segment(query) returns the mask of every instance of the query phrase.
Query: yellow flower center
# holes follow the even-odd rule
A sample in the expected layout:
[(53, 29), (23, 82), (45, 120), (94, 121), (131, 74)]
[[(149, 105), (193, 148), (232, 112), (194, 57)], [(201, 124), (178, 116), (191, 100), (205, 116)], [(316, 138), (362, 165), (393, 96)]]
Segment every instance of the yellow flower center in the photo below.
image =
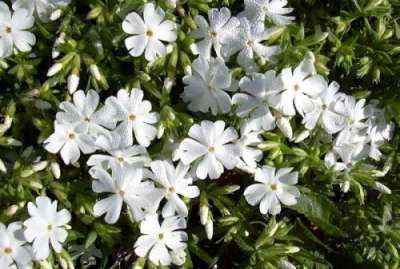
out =
[(11, 254), (12, 252), (12, 248), (11, 247), (8, 247), (4, 248), (4, 253), (7, 254)]
[(125, 195), (125, 192), (121, 190), (117, 193), (122, 197)]
[(295, 84), (294, 87), (294, 91), (299, 91), (300, 87), (298, 84)]
[(276, 191), (277, 189), (277, 184), (274, 183), (270, 185), (271, 190)]
[(48, 224), (47, 228), (50, 232), (53, 228), (54, 227), (50, 224)]
[(149, 29), (146, 33), (146, 34), (148, 37), (152, 37), (154, 33), (150, 30)]
[(12, 32), (12, 28), (8, 26), (5, 27), (5, 32), (9, 34)]
[(128, 117), (129, 120), (134, 121), (136, 119), (136, 115), (132, 114), (131, 113)]
[(171, 186), (171, 187), (168, 188), (168, 191), (172, 193), (173, 193), (175, 192), (175, 188)]
[(208, 150), (208, 152), (215, 152), (215, 148), (213, 147), (209, 147)]
[(321, 105), (321, 109), (324, 110), (328, 109), (327, 108), (327, 106), (328, 105), (325, 104)]
[(68, 138), (72, 140), (76, 138), (76, 135), (74, 133), (70, 133), (68, 136)]
[(158, 236), (159, 240), (162, 240), (164, 238), (164, 234), (163, 233), (159, 233)]

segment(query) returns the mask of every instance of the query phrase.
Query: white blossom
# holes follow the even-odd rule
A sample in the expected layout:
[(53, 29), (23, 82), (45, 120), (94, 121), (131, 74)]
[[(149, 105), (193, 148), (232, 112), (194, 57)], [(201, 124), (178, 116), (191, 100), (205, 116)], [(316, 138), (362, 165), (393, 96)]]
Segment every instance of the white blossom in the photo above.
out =
[(265, 20), (269, 18), (273, 22), (278, 25), (287, 25), (291, 23), (295, 18), (294, 16), (290, 16), (286, 15), (293, 11), (293, 8), (285, 7), (289, 2), (286, 0), (244, 0), (245, 7), (245, 11), (240, 16), (246, 16), (250, 20), (260, 21), (264, 23)]
[(81, 150), (85, 155), (94, 152), (96, 148), (92, 139), (89, 135), (86, 134), (86, 128), (85, 124), (72, 125), (67, 123), (63, 123), (61, 124), (55, 121), (54, 126), (55, 129), (53, 134), (48, 138), (44, 142), (44, 148), (48, 151), (54, 154), (59, 152), (65, 164), (71, 164), (76, 163), (79, 159)]
[(23, 236), (23, 229), (22, 222), (13, 222), (6, 227), (3, 223), (0, 223), (0, 259), (5, 258), (8, 262), (8, 264), (15, 263), (21, 268), (24, 268), (32, 263), (32, 255), (31, 250)]
[(263, 22), (251, 22), (245, 18), (240, 18), (240, 25), (238, 33), (226, 38), (223, 42), (222, 52), (225, 58), (229, 57), (238, 52), (237, 60), (238, 64), (245, 68), (249, 72), (257, 71), (257, 66), (255, 62), (256, 55), (259, 59), (273, 61), (272, 57), (280, 52), (280, 46), (267, 46), (262, 43), (269, 38), (269, 31), (265, 27)]
[(198, 187), (192, 185), (193, 181), (192, 177), (188, 173), (190, 166), (184, 164), (180, 162), (176, 167), (169, 161), (153, 161), (150, 165), (152, 173), (149, 177), (156, 182), (163, 188), (164, 196), (167, 201), (162, 210), (163, 217), (175, 215), (176, 212), (183, 217), (187, 217), (188, 213), (188, 210), (186, 205), (180, 196), (190, 198), (195, 198), (200, 194)]
[(48, 22), (52, 18), (57, 19), (54, 13), (57, 13), (59, 9), (64, 7), (68, 5), (72, 0), (12, 0), (13, 4), (13, 9), (24, 8), (28, 10), (31, 15), (33, 14), (37, 17), (44, 22)]
[(154, 61), (157, 57), (161, 57), (167, 54), (165, 45), (160, 41), (171, 42), (176, 40), (177, 36), (176, 29), (177, 27), (175, 23), (169, 20), (164, 20), (165, 12), (159, 7), (155, 8), (154, 3), (147, 3), (144, 5), (143, 16), (143, 20), (137, 12), (132, 12), (127, 15), (122, 24), (122, 27), (125, 33), (132, 35), (125, 40), (125, 45), (131, 55), (135, 57), (139, 56), (145, 53), (145, 59), (149, 61)]
[(305, 114), (302, 122), (306, 128), (310, 130), (314, 129), (316, 125), (320, 122), (322, 126), (327, 133), (332, 134), (337, 133), (345, 127), (345, 117), (339, 113), (335, 111), (335, 107), (339, 101), (341, 94), (338, 94), (339, 84), (333, 81), (328, 88), (324, 89), (316, 99), (312, 100), (314, 104), (313, 109), (311, 112)]
[(154, 184), (148, 181), (144, 181), (143, 169), (135, 166), (128, 166), (122, 167), (118, 165), (111, 165), (111, 174), (106, 170), (100, 167), (90, 170), (91, 176), (95, 179), (92, 183), (92, 188), (95, 193), (110, 193), (112, 195), (95, 203), (93, 210), (96, 217), (105, 214), (105, 221), (111, 224), (116, 223), (119, 218), (122, 208), (123, 203), (127, 204), (132, 216), (136, 220), (140, 220), (144, 217), (146, 212), (154, 212), (158, 207), (158, 205), (162, 197), (162, 193), (154, 188)]
[(219, 10), (215, 8), (208, 10), (208, 16), (209, 22), (202, 16), (196, 15), (194, 19), (198, 27), (191, 34), (191, 36), (197, 39), (202, 39), (199, 41), (191, 45), (191, 49), (194, 54), (199, 55), (204, 58), (208, 58), (213, 55), (211, 53), (211, 48), (213, 47), (217, 57), (221, 57), (221, 49), (222, 45), (228, 37), (235, 35), (238, 27), (240, 23), (238, 19), (234, 17), (231, 17), (231, 13), (229, 9), (224, 7)]
[(36, 198), (35, 203), (29, 202), (28, 205), (28, 212), (31, 217), (24, 222), (25, 229), (24, 234), (25, 237), (28, 242), (33, 242), (33, 250), (35, 258), (38, 260), (46, 259), (50, 254), (49, 243), (50, 243), (55, 252), (60, 253), (62, 249), (62, 244), (66, 239), (68, 234), (64, 226), (71, 220), (71, 215), (68, 210), (64, 209), (57, 211), (57, 201), (52, 201), (47, 197), (40, 196)]
[(232, 169), (237, 165), (240, 152), (240, 148), (236, 145), (234, 143), (238, 137), (238, 135), (235, 129), (231, 127), (225, 128), (225, 121), (219, 121), (213, 122), (205, 120), (198, 124), (194, 124), (189, 131), (189, 138), (185, 138), (181, 143), (179, 147), (180, 152), (178, 157), (186, 165), (196, 161), (195, 165), (195, 169), (197, 177), (204, 180), (207, 176), (212, 179), (216, 179), (220, 177), (224, 170), (224, 166), (227, 169)]
[(157, 214), (150, 214), (140, 223), (140, 231), (142, 235), (138, 238), (134, 246), (135, 248), (135, 253), (140, 257), (145, 257), (147, 254), (150, 261), (157, 265), (161, 265), (165, 266), (170, 265), (173, 260), (172, 255), (176, 255), (175, 251), (179, 250), (186, 247), (187, 235), (184, 231), (180, 231), (186, 228), (186, 222), (182, 217), (174, 216), (165, 218), (160, 225)]
[(122, 130), (119, 132), (129, 145), (133, 143), (133, 137), (132, 130), (137, 141), (141, 146), (148, 147), (153, 139), (156, 137), (157, 129), (152, 124), (156, 124), (160, 116), (155, 112), (151, 112), (152, 106), (150, 102), (146, 100), (143, 100), (144, 95), (142, 90), (133, 88), (130, 93), (124, 89), (118, 90), (117, 97), (111, 96), (106, 100), (102, 115), (103, 124), (111, 128), (115, 128), (116, 123), (120, 122), (118, 127)]
[(9, 8), (5, 2), (0, 2), (0, 57), (7, 57), (11, 55), (14, 46), (19, 50), (23, 52), (27, 52), (31, 51), (32, 47), (36, 42), (35, 35), (28, 31), (34, 24), (34, 17), (29, 14), (28, 10), (21, 8), (13, 9), (15, 10), (12, 14)]
[(289, 168), (275, 169), (274, 167), (264, 166), (256, 170), (254, 181), (261, 182), (248, 186), (243, 194), (250, 205), (254, 205), (259, 204), (260, 213), (265, 214), (269, 213), (273, 215), (279, 214), (281, 210), (281, 203), (288, 206), (295, 205), (300, 194), (297, 188), (294, 186), (297, 182), (298, 175), (297, 172), (292, 172), (293, 168)]
[(271, 96), (277, 94), (281, 88), (281, 81), (276, 78), (274, 71), (267, 71), (265, 74), (255, 73), (250, 77), (244, 77), (240, 80), (239, 84), (241, 92), (234, 95), (232, 99), (232, 103), (237, 105), (236, 113), (240, 118), (249, 117), (247, 124), (248, 128), (254, 130), (258, 130), (262, 129), (267, 131), (272, 130), (275, 126), (275, 118), (269, 109)]
[(304, 116), (304, 114), (313, 111), (314, 107), (313, 100), (317, 98), (322, 91), (328, 87), (326, 80), (321, 75), (315, 75), (314, 60), (313, 58), (306, 57), (293, 71), (291, 67), (283, 69), (279, 77), (283, 83), (283, 88), (279, 95), (274, 96), (272, 102), (275, 107), (285, 115), (291, 116), (295, 115), (297, 110), (300, 115)]
[(192, 64), (193, 71), (193, 75), (188, 75), (183, 78), (183, 81), (186, 85), (182, 97), (184, 101), (189, 103), (188, 109), (195, 112), (198, 111), (206, 113), (211, 110), (213, 115), (227, 113), (230, 111), (231, 103), (231, 98), (227, 92), (236, 90), (236, 81), (233, 80), (230, 71), (221, 59), (213, 58), (207, 59), (199, 56)]

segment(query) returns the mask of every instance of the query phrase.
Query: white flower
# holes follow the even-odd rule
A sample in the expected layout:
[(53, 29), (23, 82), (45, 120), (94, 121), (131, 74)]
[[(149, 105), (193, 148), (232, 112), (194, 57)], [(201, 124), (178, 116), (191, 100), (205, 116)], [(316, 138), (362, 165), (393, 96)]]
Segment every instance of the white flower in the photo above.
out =
[(71, 0), (12, 0), (13, 4), (13, 9), (24, 8), (28, 10), (31, 15), (34, 14), (41, 20), (45, 22), (49, 21), (49, 20), (54, 12), (55, 12), (59, 9), (66, 6), (70, 3)]
[(277, 94), (281, 88), (281, 81), (275, 77), (275, 71), (268, 71), (264, 74), (254, 73), (251, 78), (247, 77), (244, 77), (240, 80), (239, 85), (242, 92), (234, 95), (232, 99), (232, 103), (238, 106), (236, 111), (238, 116), (242, 118), (245, 117), (250, 117), (249, 122), (246, 124), (253, 130), (258, 130), (262, 129), (267, 131), (272, 130), (275, 126), (275, 118), (272, 114), (269, 108), (270, 98), (273, 95)]
[(118, 133), (118, 130), (116, 130), (107, 134), (101, 134), (97, 137), (96, 142), (96, 146), (105, 151), (110, 155), (102, 154), (92, 154), (87, 161), (87, 165), (92, 166), (100, 166), (107, 169), (112, 165), (116, 165), (117, 164), (122, 166), (129, 165), (135, 165), (141, 167), (150, 163), (151, 159), (150, 159), (146, 150), (143, 146), (137, 145), (132, 145), (126, 144), (127, 140)]
[(0, 257), (0, 268), (9, 269), (17, 269), (16, 265), (6, 257), (5, 256), (1, 256), (3, 257)]
[(344, 129), (341, 133), (345, 132), (358, 131), (367, 128), (368, 124), (365, 122), (370, 114), (368, 109), (366, 109), (365, 102), (366, 102), (365, 98), (357, 101), (353, 96), (343, 95), (343, 100), (336, 103), (335, 108), (337, 112), (345, 117), (345, 125)]
[(112, 174), (100, 167), (90, 170), (91, 176), (95, 179), (92, 183), (92, 188), (95, 193), (112, 193), (112, 195), (95, 203), (94, 208), (93, 208), (95, 216), (100, 216), (106, 213), (105, 220), (106, 222), (111, 224), (118, 221), (121, 211), (124, 201), (127, 204), (134, 219), (139, 220), (143, 218), (146, 212), (152, 212), (157, 209), (162, 196), (161, 192), (154, 188), (154, 184), (148, 181), (143, 181), (143, 169), (133, 166), (128, 166), (122, 167), (118, 165), (113, 165), (111, 168)]
[(64, 227), (71, 219), (71, 215), (65, 208), (57, 212), (57, 201), (52, 201), (47, 197), (37, 197), (35, 203), (29, 202), (27, 207), (29, 214), (31, 217), (24, 222), (25, 229), (24, 234), (25, 237), (28, 242), (33, 242), (33, 250), (35, 258), (39, 260), (46, 259), (49, 255), (49, 244), (50, 242), (52, 247), (58, 254), (62, 249), (62, 243), (67, 239), (67, 232)]
[(156, 265), (161, 265), (165, 266), (170, 265), (173, 260), (172, 259), (171, 255), (177, 255), (173, 252), (186, 247), (187, 235), (185, 232), (180, 230), (186, 228), (186, 222), (184, 219), (177, 216), (169, 217), (165, 218), (160, 226), (158, 219), (158, 215), (152, 214), (147, 216), (140, 224), (140, 231), (142, 235), (138, 238), (134, 246), (135, 248), (135, 253), (140, 257), (144, 257), (148, 255), (149, 260)]
[(297, 172), (291, 172), (294, 168), (284, 168), (276, 170), (274, 167), (264, 166), (256, 170), (255, 177), (255, 181), (262, 182), (248, 186), (244, 193), (245, 198), (249, 204), (254, 206), (259, 203), (260, 212), (263, 214), (269, 213), (273, 215), (279, 214), (281, 210), (281, 203), (288, 206), (295, 205), (300, 194), (297, 188), (294, 186), (297, 182), (298, 175)]
[(193, 178), (187, 173), (190, 167), (180, 162), (175, 169), (174, 165), (168, 161), (153, 161), (150, 165), (152, 173), (149, 177), (156, 182), (160, 184), (163, 189), (164, 195), (167, 201), (163, 208), (162, 213), (163, 217), (175, 215), (176, 212), (183, 217), (187, 217), (188, 213), (187, 207), (180, 197), (194, 198), (198, 196), (200, 192), (197, 186), (192, 186)]
[(80, 156), (80, 150), (85, 154), (93, 153), (96, 149), (93, 142), (92, 138), (86, 134), (86, 126), (83, 124), (79, 124), (75, 126), (67, 123), (60, 124), (56, 120), (54, 124), (55, 129), (53, 134), (48, 138), (44, 142), (44, 148), (48, 151), (54, 154), (60, 152), (62, 158), (65, 164), (72, 164), (78, 161)]
[(159, 56), (163, 57), (167, 53), (165, 45), (161, 41), (171, 42), (175, 41), (177, 37), (176, 30), (176, 24), (169, 20), (163, 21), (166, 13), (159, 7), (155, 8), (154, 3), (146, 3), (144, 6), (143, 14), (144, 22), (142, 19), (136, 12), (132, 12), (127, 15), (122, 24), (122, 27), (125, 32), (132, 35), (125, 40), (125, 45), (131, 55), (135, 57), (142, 55), (144, 50), (146, 60), (153, 61)]
[(138, 143), (144, 147), (148, 147), (151, 141), (156, 137), (157, 129), (152, 124), (156, 124), (159, 118), (157, 112), (150, 112), (152, 108), (151, 104), (148, 100), (143, 100), (143, 91), (139, 89), (132, 89), (129, 95), (126, 89), (122, 89), (117, 92), (117, 97), (109, 97), (105, 103), (105, 109), (108, 113), (103, 113), (103, 120), (109, 124), (111, 128), (114, 128), (117, 122), (122, 121), (119, 127), (121, 130), (120, 135), (126, 139), (128, 144), (132, 144), (133, 140), (132, 129)]
[(367, 156), (366, 148), (364, 143), (353, 144), (347, 143), (349, 144), (343, 144), (339, 146), (335, 146), (332, 151), (328, 152), (325, 156), (324, 160), (325, 164), (328, 168), (333, 168), (333, 170), (338, 172), (350, 169), (359, 161), (363, 159)]
[(216, 179), (220, 177), (224, 170), (224, 166), (227, 169), (232, 169), (237, 165), (240, 152), (239, 147), (233, 143), (238, 139), (238, 135), (235, 129), (231, 127), (225, 128), (225, 121), (219, 121), (213, 122), (205, 120), (198, 124), (194, 124), (189, 131), (189, 138), (185, 138), (181, 143), (179, 147), (179, 157), (184, 164), (188, 165), (196, 160), (196, 174), (199, 179), (204, 179), (208, 176), (212, 179)]
[(299, 114), (303, 116), (307, 113), (311, 112), (314, 108), (312, 100), (317, 98), (322, 91), (328, 87), (326, 80), (321, 75), (314, 75), (315, 70), (314, 67), (314, 60), (307, 57), (292, 71), (291, 67), (283, 69), (279, 77), (282, 81), (283, 89), (279, 95), (274, 96), (272, 101), (275, 107), (285, 115), (294, 116), (296, 113), (295, 107)]
[(205, 58), (209, 58), (211, 55), (211, 48), (213, 47), (215, 52), (218, 57), (221, 57), (221, 50), (222, 44), (228, 37), (236, 34), (238, 27), (240, 23), (238, 19), (234, 17), (231, 17), (231, 13), (229, 9), (224, 7), (219, 10), (215, 8), (208, 10), (208, 16), (210, 23), (202, 16), (196, 15), (194, 19), (198, 27), (191, 34), (191, 36), (197, 39), (203, 39), (191, 45), (191, 49), (194, 54), (197, 54)]
[(302, 122), (306, 128), (310, 130), (314, 129), (318, 122), (320, 122), (327, 133), (332, 134), (336, 133), (343, 129), (345, 125), (345, 117), (335, 111), (335, 107), (337, 103), (339, 98), (340, 94), (337, 93), (339, 89), (339, 84), (336, 82), (332, 82), (327, 89), (323, 90), (317, 98), (313, 100), (314, 105), (314, 109), (310, 112), (305, 114)]
[(6, 227), (4, 224), (0, 223), (0, 259), (4, 258), (8, 261), (8, 265), (14, 262), (19, 265), (19, 267), (23, 268), (32, 262), (32, 256), (31, 251), (25, 240), (23, 236), (22, 226), (22, 222), (13, 222)]
[(288, 4), (288, 0), (245, 0), (244, 2), (245, 6), (245, 10), (242, 15), (246, 16), (250, 20), (258, 20), (263, 22), (268, 18), (276, 24), (281, 25), (286, 25), (291, 23), (296, 17), (285, 15), (293, 11), (293, 8), (284, 7)]
[(246, 68), (248, 72), (256, 71), (258, 68), (254, 61), (256, 55), (261, 59), (266, 60), (271, 60), (273, 56), (280, 52), (280, 46), (267, 46), (262, 44), (262, 42), (268, 39), (269, 32), (266, 30), (263, 22), (251, 22), (245, 18), (241, 18), (239, 31), (236, 35), (232, 35), (224, 40), (222, 50), (224, 57), (229, 57), (239, 51), (237, 58), (238, 64)]
[(253, 171), (257, 167), (257, 163), (261, 160), (263, 154), (261, 150), (257, 149), (257, 145), (260, 144), (263, 140), (261, 137), (259, 132), (249, 131), (246, 132), (242, 127), (241, 133), (241, 137), (236, 143), (241, 151), (240, 157), (239, 161), (237, 165), (238, 168), (249, 168)]
[(31, 32), (25, 31), (33, 27), (34, 19), (32, 15), (30, 15), (26, 9), (19, 8), (15, 10), (12, 15), (9, 8), (5, 2), (0, 2), (0, 58), (9, 56), (12, 54), (12, 50), (14, 46), (19, 50), (23, 52), (27, 52), (31, 51), (32, 46), (36, 43), (36, 37)]
[(193, 75), (184, 76), (183, 81), (186, 85), (182, 97), (185, 102), (189, 102), (188, 108), (192, 111), (198, 111), (206, 113), (210, 110), (212, 114), (227, 113), (230, 111), (231, 103), (231, 99), (226, 91), (236, 90), (236, 84), (233, 80), (230, 71), (221, 59), (211, 58), (208, 60), (202, 57), (198, 57), (192, 64), (193, 71)]
[(59, 107), (62, 111), (61, 111), (56, 114), (56, 118), (59, 123), (69, 123), (72, 125), (82, 125), (84, 129), (84, 132), (93, 135), (106, 132), (106, 129), (100, 126), (102, 116), (100, 112), (96, 112), (99, 102), (99, 96), (95, 90), (89, 90), (86, 95), (82, 90), (76, 91), (73, 96), (73, 103), (65, 101), (60, 104)]

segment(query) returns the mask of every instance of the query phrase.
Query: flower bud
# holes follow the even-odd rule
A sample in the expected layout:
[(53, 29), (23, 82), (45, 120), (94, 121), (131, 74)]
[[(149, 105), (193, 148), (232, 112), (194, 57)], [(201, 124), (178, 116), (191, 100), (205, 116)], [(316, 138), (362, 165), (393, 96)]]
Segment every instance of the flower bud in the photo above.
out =
[(344, 180), (344, 182), (340, 184), (341, 190), (342, 192), (347, 193), (349, 191), (350, 187), (350, 182), (346, 180), (345, 182)]
[(101, 79), (101, 74), (99, 70), (97, 65), (96, 64), (92, 64), (89, 66), (89, 70), (90, 72), (96, 80), (100, 81)]
[(72, 74), (68, 76), (67, 81), (67, 87), (70, 94), (72, 94), (78, 89), (80, 77), (79, 76), (75, 74)]
[(309, 138), (310, 132), (309, 130), (305, 130), (303, 131), (299, 134), (296, 137), (294, 141), (295, 143), (299, 143), (306, 139), (308, 136)]
[(213, 220), (212, 222), (211, 218), (209, 218), (205, 226), (205, 228), (206, 234), (208, 239), (211, 240), (213, 236)]
[(12, 216), (18, 211), (19, 207), (16, 205), (12, 205), (8, 207), (6, 211), (6, 215), (10, 217)]
[(58, 73), (62, 70), (63, 66), (61, 63), (56, 63), (52, 65), (49, 69), (47, 73), (47, 76), (50, 77)]
[(390, 194), (392, 193), (391, 189), (387, 187), (387, 186), (378, 181), (375, 181), (374, 184), (373, 188), (381, 192), (382, 193), (386, 194)]
[(60, 9), (56, 9), (58, 10), (53, 11), (50, 16), (50, 20), (53, 21), (57, 20), (62, 14), (62, 10)]
[(37, 172), (42, 170), (46, 168), (48, 163), (47, 161), (39, 161), (41, 162), (34, 163), (32, 166), (33, 171)]
[(200, 208), (199, 212), (200, 216), (200, 221), (202, 225), (205, 225), (207, 221), (209, 212), (209, 210), (208, 206), (204, 205), (203, 204)]

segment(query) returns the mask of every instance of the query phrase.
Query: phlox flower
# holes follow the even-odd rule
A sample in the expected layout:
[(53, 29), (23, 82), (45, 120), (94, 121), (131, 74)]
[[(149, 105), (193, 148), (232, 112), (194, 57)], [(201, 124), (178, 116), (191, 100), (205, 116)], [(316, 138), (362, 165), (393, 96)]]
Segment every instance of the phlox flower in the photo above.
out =
[(176, 29), (177, 27), (175, 23), (169, 20), (164, 20), (165, 12), (159, 7), (155, 8), (154, 3), (147, 3), (144, 5), (143, 16), (143, 20), (137, 12), (132, 12), (127, 15), (122, 24), (122, 27), (125, 33), (132, 35), (125, 39), (125, 45), (129, 52), (129, 54), (135, 57), (139, 56), (145, 53), (145, 59), (148, 61), (153, 61), (158, 57), (165, 56), (167, 52), (165, 45), (160, 41), (172, 42), (176, 40), (177, 36)]
[(186, 247), (187, 236), (186, 232), (180, 230), (187, 228), (186, 227), (186, 222), (183, 218), (176, 216), (167, 217), (162, 221), (161, 226), (157, 214), (150, 214), (140, 223), (140, 229), (141, 235), (137, 240), (134, 246), (136, 254), (140, 257), (145, 257), (147, 254), (150, 261), (157, 265), (161, 265), (165, 266), (170, 265), (173, 260), (172, 255), (176, 255), (175, 251), (179, 250)]
[(94, 143), (93, 138), (86, 133), (87, 128), (85, 124), (74, 125), (67, 123), (59, 123), (55, 120), (54, 125), (55, 130), (53, 134), (48, 138), (44, 142), (44, 148), (48, 151), (55, 154), (59, 152), (65, 164), (72, 164), (78, 161), (80, 156), (80, 150), (85, 154), (93, 153), (96, 149)]
[(235, 35), (238, 27), (240, 23), (236, 17), (231, 17), (231, 13), (229, 9), (225, 7), (218, 9), (214, 8), (209, 10), (208, 15), (209, 23), (203, 16), (197, 15), (193, 18), (198, 27), (191, 34), (191, 36), (197, 39), (202, 39), (199, 41), (191, 45), (191, 49), (193, 53), (202, 57), (207, 58), (211, 57), (211, 48), (213, 47), (217, 57), (221, 57), (221, 48), (223, 43), (230, 37)]
[(133, 137), (132, 130), (137, 141), (141, 146), (148, 147), (153, 139), (156, 137), (157, 129), (152, 124), (156, 124), (160, 116), (155, 112), (151, 112), (152, 106), (150, 102), (146, 100), (143, 100), (144, 95), (142, 90), (138, 89), (132, 89), (129, 93), (126, 89), (122, 89), (117, 92), (117, 97), (112, 96), (106, 99), (104, 110), (103, 117), (104, 124), (108, 124), (108, 127), (115, 128), (116, 123), (119, 122), (120, 133), (123, 138), (126, 139), (128, 144), (133, 144)]
[(27, 9), (29, 12), (29, 14), (34, 15), (44, 22), (46, 22), (50, 20), (52, 16), (53, 12), (68, 5), (71, 1), (72, 0), (12, 0), (13, 6), (12, 6), (14, 10), (21, 8)]
[(241, 128), (241, 137), (237, 140), (236, 144), (240, 149), (240, 157), (237, 166), (239, 168), (246, 170), (250, 169), (252, 173), (257, 166), (257, 163), (261, 160), (263, 155), (262, 151), (257, 148), (257, 145), (261, 143), (263, 140), (261, 137), (260, 132), (256, 131), (252, 131), (248, 129)]
[(295, 18), (294, 16), (290, 16), (286, 15), (293, 11), (293, 8), (285, 7), (289, 2), (286, 0), (244, 0), (245, 7), (245, 11), (240, 16), (245, 16), (251, 20), (257, 20), (263, 22), (267, 19), (269, 19), (274, 23), (278, 25), (287, 25), (291, 23)]
[(195, 198), (200, 194), (198, 187), (192, 185), (193, 179), (188, 173), (190, 166), (184, 164), (180, 162), (176, 167), (169, 161), (160, 161), (159, 160), (151, 162), (150, 166), (152, 173), (149, 177), (156, 182), (163, 188), (164, 196), (167, 201), (162, 210), (163, 217), (175, 215), (176, 212), (183, 217), (187, 217), (188, 213), (187, 207), (180, 196), (190, 198)]
[(250, 205), (254, 205), (259, 204), (260, 213), (265, 214), (269, 213), (273, 215), (279, 214), (281, 210), (281, 203), (288, 206), (293, 205), (297, 203), (297, 199), (300, 195), (298, 189), (294, 186), (297, 182), (298, 175), (297, 172), (292, 172), (293, 168), (289, 168), (275, 169), (274, 167), (264, 166), (261, 168), (257, 168), (255, 175), (255, 181), (260, 182), (249, 186), (244, 192), (245, 198)]
[(221, 59), (213, 58), (207, 59), (199, 56), (192, 64), (193, 74), (184, 77), (183, 81), (186, 85), (182, 97), (184, 101), (189, 103), (188, 109), (195, 112), (198, 111), (206, 113), (210, 110), (213, 115), (227, 113), (230, 111), (231, 103), (231, 98), (227, 92), (230, 91), (236, 90), (236, 84), (232, 77), (230, 71)]
[(23, 229), (22, 222), (13, 222), (6, 227), (4, 224), (0, 223), (0, 259), (4, 258), (7, 262), (9, 264), (13, 263), (17, 264), (20, 268), (24, 268), (31, 264), (32, 260), (32, 255), (31, 250), (23, 236)]
[(235, 129), (231, 127), (225, 128), (225, 121), (219, 121), (213, 122), (205, 120), (198, 124), (194, 124), (189, 131), (189, 138), (185, 138), (180, 144), (177, 158), (178, 158), (186, 165), (196, 161), (195, 166), (196, 176), (201, 179), (205, 179), (208, 175), (211, 179), (218, 179), (224, 171), (224, 167), (227, 169), (232, 169), (238, 164), (238, 157), (240, 154), (240, 148), (234, 144), (238, 137), (238, 135)]
[(52, 201), (47, 197), (36, 197), (35, 203), (29, 202), (28, 205), (28, 212), (31, 217), (24, 222), (25, 229), (24, 234), (25, 237), (28, 242), (33, 242), (32, 246), (35, 258), (38, 260), (46, 259), (49, 255), (50, 250), (49, 243), (50, 243), (55, 252), (59, 253), (62, 249), (62, 244), (66, 239), (68, 234), (64, 226), (71, 220), (71, 215), (68, 210), (64, 209), (57, 211), (57, 201)]
[(0, 57), (7, 57), (11, 55), (14, 46), (19, 50), (23, 52), (27, 52), (31, 51), (32, 47), (36, 42), (35, 35), (28, 31), (27, 30), (33, 27), (34, 23), (34, 18), (27, 10), (22, 8), (18, 8), (12, 13), (6, 3), (2, 1), (0, 4)]
[(92, 183), (92, 188), (95, 193), (110, 193), (112, 195), (95, 203), (93, 210), (96, 217), (105, 214), (105, 221), (111, 224), (116, 223), (120, 216), (123, 203), (127, 204), (132, 216), (136, 220), (140, 220), (144, 217), (146, 212), (154, 212), (158, 207), (158, 205), (162, 197), (161, 191), (155, 189), (153, 183), (148, 181), (144, 181), (143, 174), (143, 169), (135, 166), (128, 166), (122, 167), (118, 165), (113, 165), (111, 168), (111, 174), (106, 170), (100, 167), (90, 170), (91, 176), (95, 179)]

